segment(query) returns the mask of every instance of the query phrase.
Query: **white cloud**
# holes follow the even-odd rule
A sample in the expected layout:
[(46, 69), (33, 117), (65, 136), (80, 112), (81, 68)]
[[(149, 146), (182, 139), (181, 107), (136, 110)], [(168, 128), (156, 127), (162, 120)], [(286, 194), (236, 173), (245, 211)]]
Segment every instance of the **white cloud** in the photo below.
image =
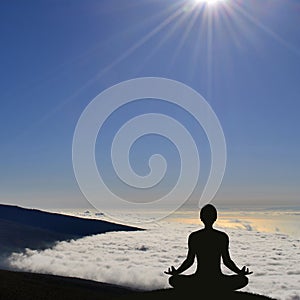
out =
[[(168, 276), (163, 273), (171, 264), (177, 266), (184, 260), (187, 250), (187, 237), (190, 232), (198, 229), (198, 225), (162, 221), (157, 224), (148, 225), (148, 230), (133, 232), (114, 232), (91, 236), (74, 241), (58, 243), (54, 248), (41, 251), (27, 250), (23, 253), (14, 253), (9, 259), (11, 267), (34, 272), (39, 272), (78, 277), (145, 289), (163, 288), (168, 286)], [(253, 230), (232, 229), (227, 231), (230, 237), (230, 249), (233, 260), (240, 266), (247, 265), (255, 273), (250, 278), (250, 283), (244, 290), (264, 294), (279, 299), (292, 300), (299, 299), (300, 292), (299, 285), (300, 280), (299, 271), (299, 251), (300, 241), (285, 235), (276, 233), (259, 233)]]

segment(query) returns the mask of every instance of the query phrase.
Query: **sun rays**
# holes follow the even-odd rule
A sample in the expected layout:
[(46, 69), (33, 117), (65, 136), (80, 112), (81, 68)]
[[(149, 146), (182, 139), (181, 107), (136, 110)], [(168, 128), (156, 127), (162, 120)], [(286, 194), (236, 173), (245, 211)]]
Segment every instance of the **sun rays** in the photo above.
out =
[(192, 0), (197, 4), (201, 4), (214, 5), (222, 3), (222, 2), (226, 2), (228, 0)]
[[(172, 38), (176, 37), (177, 41), (170, 53), (169, 64), (169, 71), (175, 70), (177, 61), (187, 44), (189, 45), (188, 54), (188, 63), (187, 67), (191, 78), (202, 73), (202, 78), (206, 78), (207, 82), (207, 97), (212, 89), (213, 71), (215, 60), (214, 54), (218, 51), (222, 58), (222, 62), (228, 73), (235, 58), (233, 49), (242, 50), (260, 51), (263, 38), (272, 39), (295, 54), (300, 56), (300, 51), (278, 34), (274, 32), (263, 23), (258, 16), (254, 15), (253, 10), (249, 10), (242, 1), (234, 0), (178, 0), (169, 5), (164, 5), (162, 10), (136, 25), (141, 31), (150, 24), (153, 24), (150, 30), (137, 40), (119, 56), (112, 60), (109, 64), (105, 66), (79, 90), (84, 89), (98, 80), (118, 65), (136, 53), (142, 47), (149, 45), (149, 51), (144, 57), (143, 62), (137, 67), (136, 75), (143, 70), (146, 66), (168, 43)], [(161, 35), (159, 43), (153, 44), (152, 40)], [(258, 3), (252, 2), (248, 5), (254, 7)], [(275, 3), (272, 5), (281, 5), (281, 3)], [(74, 95), (69, 98), (72, 99)]]

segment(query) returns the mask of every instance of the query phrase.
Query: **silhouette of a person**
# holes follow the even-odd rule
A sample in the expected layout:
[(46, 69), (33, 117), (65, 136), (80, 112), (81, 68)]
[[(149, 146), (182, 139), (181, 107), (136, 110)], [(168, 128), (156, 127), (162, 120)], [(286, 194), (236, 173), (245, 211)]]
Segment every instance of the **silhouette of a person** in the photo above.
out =
[[(240, 289), (244, 287), (248, 284), (248, 278), (245, 276), (253, 273), (245, 266), (241, 269), (238, 268), (231, 258), (229, 252), (229, 238), (227, 234), (213, 228), (213, 224), (217, 218), (217, 210), (213, 205), (209, 204), (203, 207), (200, 212), (200, 220), (204, 223), (205, 227), (202, 229), (191, 233), (188, 240), (188, 251), (186, 259), (183, 262), (177, 269), (172, 266), (164, 273), (171, 275), (169, 282), (174, 288), (183, 289), (199, 288), (216, 290), (221, 291), (232, 291)], [(197, 268), (195, 273), (190, 275), (179, 275), (193, 265), (195, 257), (197, 258)], [(221, 265), (221, 258), (222, 258), (224, 265), (237, 275), (226, 275), (222, 273), (220, 265)]]

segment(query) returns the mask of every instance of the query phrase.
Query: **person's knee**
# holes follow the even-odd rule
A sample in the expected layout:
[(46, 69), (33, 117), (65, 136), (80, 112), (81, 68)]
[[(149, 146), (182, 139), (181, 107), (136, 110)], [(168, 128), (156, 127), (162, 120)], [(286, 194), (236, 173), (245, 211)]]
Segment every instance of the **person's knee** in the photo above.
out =
[(177, 278), (176, 277), (178, 276), (174, 275), (170, 277), (169, 280), (169, 284), (173, 287), (175, 288), (177, 280), (176, 281)]
[(242, 288), (248, 285), (249, 281), (248, 277), (244, 276), (241, 276), (240, 280), (241, 288)]
[(185, 279), (187, 279), (184, 276), (180, 275), (174, 275), (169, 278), (169, 284), (174, 288), (178, 289), (185, 288), (185, 287), (187, 283)]

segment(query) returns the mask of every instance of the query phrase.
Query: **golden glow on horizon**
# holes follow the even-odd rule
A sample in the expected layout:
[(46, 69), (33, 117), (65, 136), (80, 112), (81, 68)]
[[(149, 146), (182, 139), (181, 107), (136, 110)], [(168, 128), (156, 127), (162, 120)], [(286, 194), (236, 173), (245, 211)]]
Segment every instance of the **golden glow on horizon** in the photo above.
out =
[[(241, 212), (235, 211), (237, 212), (220, 212), (217, 219), (216, 224), (216, 228), (247, 230), (248, 231), (271, 233), (291, 234), (297, 236), (299, 235), (298, 225), (299, 219), (299, 213), (287, 212), (282, 211), (280, 212), (269, 212), (267, 213), (263, 211), (259, 212), (255, 211)], [(199, 219), (199, 217), (194, 214), (190, 215), (180, 215), (176, 216), (176, 212), (172, 217), (168, 218), (169, 221), (194, 225), (196, 226), (195, 229), (199, 226), (199, 227), (203, 227), (202, 223)]]

